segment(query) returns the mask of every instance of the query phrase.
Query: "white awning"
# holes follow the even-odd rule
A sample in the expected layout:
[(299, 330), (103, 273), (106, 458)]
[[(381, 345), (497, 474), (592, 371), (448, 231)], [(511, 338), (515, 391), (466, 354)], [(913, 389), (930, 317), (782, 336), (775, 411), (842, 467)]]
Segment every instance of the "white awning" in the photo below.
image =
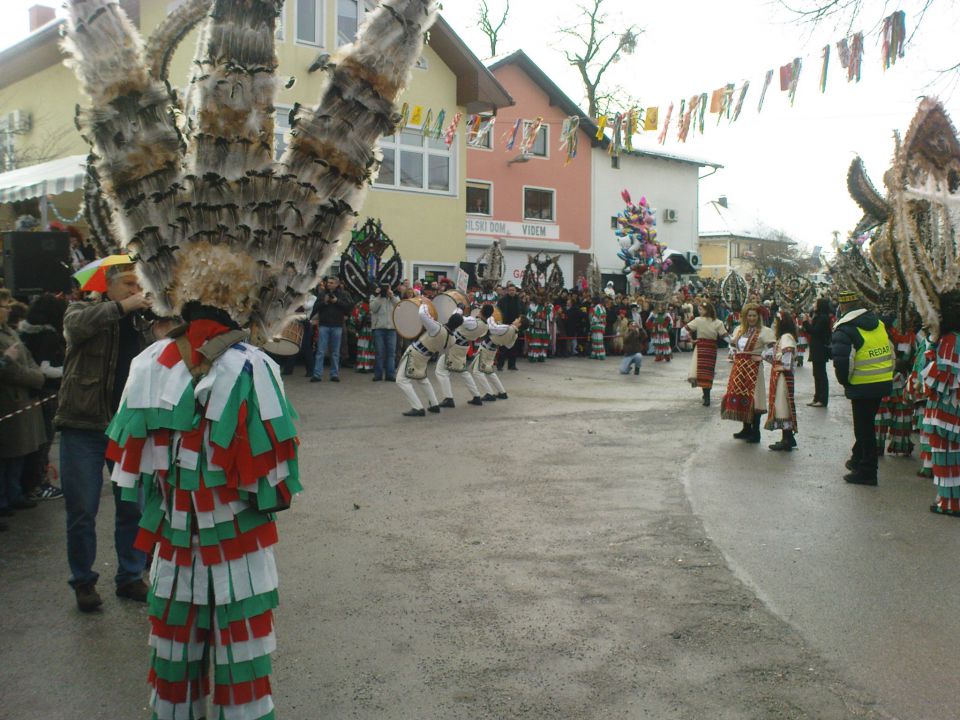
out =
[(5, 203), (50, 195), (56, 195), (81, 189), (84, 182), (87, 156), (83, 155), (75, 155), (17, 169), (0, 174), (0, 203)]

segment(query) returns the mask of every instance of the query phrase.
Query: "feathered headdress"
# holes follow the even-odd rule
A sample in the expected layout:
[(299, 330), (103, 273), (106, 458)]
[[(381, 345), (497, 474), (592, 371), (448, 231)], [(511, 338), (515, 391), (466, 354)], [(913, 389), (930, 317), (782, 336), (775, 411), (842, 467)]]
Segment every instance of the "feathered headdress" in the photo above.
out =
[(720, 293), (721, 297), (725, 303), (731, 310), (738, 311), (747, 301), (749, 294), (749, 287), (745, 279), (735, 270), (731, 270), (729, 274), (721, 281), (720, 288)]
[(893, 243), (902, 262), (903, 273), (913, 301), (924, 322), (934, 336), (938, 334), (941, 320), (941, 302), (944, 297), (957, 291), (960, 284), (960, 259), (958, 255), (960, 236), (960, 140), (942, 105), (932, 98), (923, 98), (902, 144), (897, 143), (893, 165), (885, 176), (893, 218)]
[[(96, 170), (112, 211), (117, 239), (136, 256), (139, 273), (160, 314), (177, 314), (193, 303), (225, 311), (232, 320), (264, 339), (278, 334), (332, 257), (340, 236), (350, 228), (379, 164), (378, 139), (393, 131), (399, 118), (396, 103), (436, 14), (436, 0), (385, 0), (370, 14), (356, 43), (345, 47), (323, 70), (328, 76), (317, 107), (291, 117), (292, 139), (279, 161), (274, 161), (274, 100), (278, 86), (275, 29), (282, 0), (192, 0), (170, 15), (146, 45), (115, 0), (69, 0), (65, 49), (92, 107), (78, 112), (78, 125), (94, 148)], [(170, 56), (178, 41), (204, 16), (186, 107), (164, 81)]]
[(495, 240), (487, 250), (478, 258), (476, 263), (478, 280), (485, 291), (489, 292), (502, 283), (502, 279), (506, 271), (506, 262), (499, 241)]
[(559, 264), (560, 256), (550, 256), (539, 253), (535, 255), (528, 255), (528, 262), (524, 270), (521, 283), (522, 290), (532, 296), (540, 296), (546, 294), (552, 297), (558, 294), (564, 288), (564, 279), (562, 270)]

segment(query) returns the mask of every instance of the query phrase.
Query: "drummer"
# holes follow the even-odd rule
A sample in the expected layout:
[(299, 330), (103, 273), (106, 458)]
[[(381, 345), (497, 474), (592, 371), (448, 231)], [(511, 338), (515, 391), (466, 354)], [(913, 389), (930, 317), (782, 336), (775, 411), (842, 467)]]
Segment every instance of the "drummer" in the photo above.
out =
[(459, 375), (472, 395), (469, 405), (482, 406), (483, 400), (473, 376), (468, 369), (467, 355), (471, 342), (479, 340), (487, 334), (487, 324), (475, 316), (463, 316), (464, 306), (460, 303), (451, 317), (460, 316), (461, 322), (448, 339), (443, 353), (438, 360), (436, 370), (436, 377), (445, 396), (439, 407), (448, 408), (455, 407), (450, 376), (451, 372)]
[(511, 348), (517, 340), (522, 320), (519, 316), (512, 324), (499, 324), (494, 317), (494, 307), (491, 303), (483, 306), (480, 311), (481, 316), (488, 326), (488, 335), (480, 342), (478, 350), (471, 365), (471, 371), (478, 385), (485, 393), (482, 399), (486, 401), (504, 400), (508, 399), (508, 395), (496, 371), (496, 358), (499, 347)]
[(440, 408), (435, 391), (427, 375), (428, 364), (432, 354), (444, 350), (451, 332), (455, 331), (463, 321), (462, 315), (454, 313), (443, 326), (430, 315), (430, 307), (428, 303), (422, 303), (418, 309), (419, 318), (424, 331), (406, 350), (401, 358), (396, 378), (396, 384), (406, 396), (412, 408), (402, 415), (409, 417), (424, 417), (426, 412), (413, 386), (413, 381), (417, 380), (427, 395), (429, 403), (428, 411), (432, 413), (440, 413)]

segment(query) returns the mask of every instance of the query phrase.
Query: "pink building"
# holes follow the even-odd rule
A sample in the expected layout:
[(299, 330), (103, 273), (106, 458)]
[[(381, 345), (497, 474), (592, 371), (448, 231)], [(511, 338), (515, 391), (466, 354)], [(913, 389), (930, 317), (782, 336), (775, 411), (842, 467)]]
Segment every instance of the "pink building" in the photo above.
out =
[[(523, 51), (517, 51), (489, 66), (490, 71), (515, 100), (515, 105), (498, 111), (494, 130), (484, 143), (487, 147), (467, 147), (467, 189), (466, 252), (468, 261), (475, 261), (494, 239), (502, 240), (507, 266), (506, 280), (519, 281), (528, 256), (543, 251), (559, 256), (567, 287), (574, 285), (574, 256), (591, 251), (591, 148), (596, 127), (582, 112)], [(568, 163), (560, 147), (562, 125), (572, 115), (581, 119), (578, 154)], [(542, 125), (527, 154), (520, 151), (521, 128), (515, 148), (507, 150), (507, 139), (518, 119), (533, 126), (537, 118), (542, 118)]]

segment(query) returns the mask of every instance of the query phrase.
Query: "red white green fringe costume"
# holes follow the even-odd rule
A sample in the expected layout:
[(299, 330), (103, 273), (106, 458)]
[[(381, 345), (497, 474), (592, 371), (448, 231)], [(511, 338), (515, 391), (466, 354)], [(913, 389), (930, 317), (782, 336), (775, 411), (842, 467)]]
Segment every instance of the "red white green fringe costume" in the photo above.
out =
[[(878, 448), (893, 455), (910, 455), (914, 449), (911, 439), (913, 428), (913, 404), (907, 392), (907, 376), (900, 371), (894, 375), (891, 395), (882, 399), (875, 422), (875, 429)], [(913, 333), (902, 334), (895, 330), (891, 330), (890, 334), (898, 358), (910, 358), (913, 351), (914, 339)]]
[[(271, 653), (276, 646), (272, 613), (278, 604), (278, 577), (272, 547), (278, 540), (274, 514), (265, 510), (289, 504), (291, 496), (300, 491), (294, 411), (285, 396), (278, 366), (257, 347), (237, 342), (215, 360), (205, 376), (195, 381), (175, 341), (165, 340), (151, 345), (133, 361), (120, 408), (107, 430), (110, 441), (108, 457), (116, 462), (112, 477), (126, 499), (136, 499), (140, 485), (145, 489), (146, 502), (136, 547), (154, 553), (148, 600), (150, 620), (152, 717), (159, 720), (214, 718), (221, 720), (273, 720), (274, 714), (270, 683)], [(196, 348), (227, 329), (211, 320), (192, 323), (187, 333), (195, 365), (203, 360)], [(207, 712), (211, 659), (213, 663), (213, 708)]]
[(604, 335), (606, 328), (606, 323), (607, 311), (603, 304), (598, 303), (593, 307), (590, 317), (591, 345), (591, 359), (605, 359), (606, 355), (604, 341)]
[(672, 358), (671, 331), (673, 327), (673, 321), (670, 314), (661, 312), (650, 316), (647, 322), (648, 327), (651, 331), (651, 345), (653, 349), (656, 362), (670, 362)]
[(935, 356), (921, 374), (928, 396), (924, 414), (924, 427), (932, 453), (933, 480), (937, 488), (937, 497), (931, 509), (937, 512), (960, 515), (960, 399), (957, 394), (960, 387), (960, 356), (957, 345), (958, 332), (950, 332), (941, 337), (937, 345)]
[(917, 474), (926, 477), (932, 477), (932, 454), (928, 438), (925, 431), (924, 416), (926, 401), (926, 391), (923, 378), (923, 370), (933, 360), (934, 352), (928, 339), (924, 336), (918, 336), (916, 343), (913, 368), (907, 382), (907, 394), (913, 406), (913, 430), (918, 433), (920, 449), (919, 458), (921, 462), (921, 469)]
[(351, 322), (357, 334), (357, 362), (355, 370), (360, 373), (372, 372), (375, 365), (375, 350), (373, 340), (373, 332), (370, 323), (370, 316), (369, 305), (361, 300), (354, 308), (351, 314)]
[(546, 360), (549, 341), (549, 324), (552, 320), (553, 306), (549, 303), (531, 303), (528, 307), (526, 314), (529, 325), (526, 331), (526, 344), (528, 360), (532, 361), (542, 361)]

